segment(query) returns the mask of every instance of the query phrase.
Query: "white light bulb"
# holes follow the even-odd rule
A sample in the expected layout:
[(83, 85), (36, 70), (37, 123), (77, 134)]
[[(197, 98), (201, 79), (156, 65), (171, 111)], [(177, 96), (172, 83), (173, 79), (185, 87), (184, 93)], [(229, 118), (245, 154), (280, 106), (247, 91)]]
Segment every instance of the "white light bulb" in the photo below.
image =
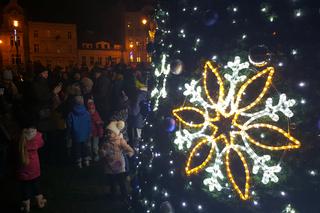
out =
[(198, 210), (202, 210), (202, 205), (198, 205)]
[(169, 195), (166, 191), (164, 194), (165, 197), (168, 197)]
[(300, 103), (302, 104), (306, 104), (306, 100), (305, 99), (301, 99)]
[(284, 66), (283, 65), (283, 62), (279, 62), (278, 65), (280, 67)]
[(261, 133), (260, 136), (260, 138), (265, 138), (265, 134)]
[(292, 49), (291, 52), (292, 55), (297, 55), (298, 51), (296, 49)]
[(182, 202), (182, 207), (186, 207), (187, 206), (186, 202)]
[(258, 204), (258, 202), (254, 200), (253, 203), (256, 207)]
[(262, 12), (266, 12), (267, 10), (266, 6), (265, 8), (264, 6), (261, 10)]
[(248, 35), (244, 34), (242, 35), (242, 39), (245, 39), (247, 36)]
[(200, 38), (197, 38), (196, 41), (198, 44), (200, 42)]
[(196, 10), (199, 8), (195, 7), (193, 9), (194, 11), (198, 11)]
[(183, 8), (182, 11), (186, 11), (186, 8)]
[(299, 10), (295, 10), (295, 17), (301, 17), (302, 16), (302, 12), (301, 9), (297, 9)]
[(283, 191), (282, 191), (279, 193), (283, 196), (286, 196), (286, 193)]
[(178, 90), (181, 91), (182, 89), (182, 87), (179, 87)]
[(299, 82), (299, 87), (305, 87), (306, 83), (305, 85), (305, 82)]
[(213, 55), (212, 58), (212, 60), (216, 60), (217, 59), (217, 55)]
[(309, 173), (311, 176), (316, 176), (316, 174), (317, 174), (315, 170), (310, 170)]
[(237, 7), (233, 7), (233, 12), (237, 12), (238, 10), (238, 8)]

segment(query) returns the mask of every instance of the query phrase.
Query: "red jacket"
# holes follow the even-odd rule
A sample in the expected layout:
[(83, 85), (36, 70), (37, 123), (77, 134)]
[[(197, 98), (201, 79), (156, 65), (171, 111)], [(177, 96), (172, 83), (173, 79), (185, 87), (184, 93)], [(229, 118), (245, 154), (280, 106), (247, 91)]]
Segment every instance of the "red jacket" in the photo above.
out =
[(40, 176), (40, 163), (38, 153), (38, 149), (42, 147), (44, 144), (41, 133), (37, 132), (36, 136), (32, 139), (29, 141), (27, 141), (27, 148), (29, 160), (29, 164), (21, 167), (18, 170), (18, 179), (21, 180), (31, 180), (36, 178)]
[(91, 132), (93, 137), (97, 137), (101, 138), (103, 135), (103, 122), (98, 112), (96, 110), (94, 113), (90, 113), (91, 117), (92, 125), (92, 132)]

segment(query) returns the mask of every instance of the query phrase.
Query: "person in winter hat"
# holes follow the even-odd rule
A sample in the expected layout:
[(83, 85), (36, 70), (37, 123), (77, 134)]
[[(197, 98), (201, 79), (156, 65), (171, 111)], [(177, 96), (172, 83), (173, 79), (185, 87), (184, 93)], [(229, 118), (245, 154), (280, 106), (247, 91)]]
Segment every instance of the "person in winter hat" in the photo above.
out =
[(36, 127), (36, 122), (33, 123), (27, 120), (23, 125), (21, 136), (19, 142), (19, 152), (20, 166), (18, 167), (17, 176), (19, 182), (20, 182), (22, 198), (22, 203), (21, 210), (24, 212), (30, 212), (30, 200), (35, 197), (38, 208), (42, 208), (46, 205), (47, 201), (43, 196), (40, 190), (39, 184), (40, 172), (40, 162), (38, 154), (38, 149), (42, 147), (44, 144), (41, 133), (37, 131)]
[(100, 152), (102, 157), (104, 161), (104, 171), (106, 175), (107, 182), (110, 184), (112, 196), (115, 194), (116, 184), (119, 184), (121, 193), (121, 197), (127, 205), (129, 201), (128, 199), (129, 197), (128, 191), (126, 187), (126, 179), (127, 175), (125, 171), (125, 163), (124, 154), (126, 154), (130, 157), (134, 156), (134, 151), (127, 143), (123, 138), (121, 132), (125, 125), (123, 121), (111, 121), (106, 129), (107, 136), (105, 142), (102, 147)]
[(75, 103), (73, 109), (68, 115), (67, 123), (69, 132), (71, 136), (75, 150), (75, 155), (77, 164), (79, 168), (83, 168), (82, 167), (83, 162), (85, 166), (89, 166), (90, 162), (90, 157), (88, 151), (88, 141), (90, 136), (91, 130), (91, 118), (89, 113), (84, 105), (83, 97), (81, 96), (77, 96), (73, 99)]
[(94, 101), (91, 99), (89, 99), (88, 102), (87, 107), (91, 117), (92, 128), (91, 133), (91, 137), (89, 141), (89, 147), (91, 147), (92, 152), (94, 161), (98, 161), (99, 159), (98, 150), (99, 152), (99, 141), (103, 136), (103, 122), (100, 116), (95, 107)]

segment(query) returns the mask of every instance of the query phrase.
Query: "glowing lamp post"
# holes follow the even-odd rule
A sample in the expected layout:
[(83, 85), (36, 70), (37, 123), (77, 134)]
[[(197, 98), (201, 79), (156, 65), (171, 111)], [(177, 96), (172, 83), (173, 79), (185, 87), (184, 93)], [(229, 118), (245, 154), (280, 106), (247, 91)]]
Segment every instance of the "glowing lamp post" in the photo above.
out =
[(148, 21), (146, 20), (148, 19), (143, 18), (141, 22), (143, 25), (146, 25)]
[(13, 20), (13, 25), (14, 29), (13, 30), (14, 38), (14, 42), (16, 50), (16, 65), (18, 66), (20, 61), (19, 60), (18, 43), (17, 29), (19, 26), (19, 21), (15, 20)]
[(3, 65), (2, 60), (2, 46), (3, 42), (0, 38), (0, 70), (1, 70)]

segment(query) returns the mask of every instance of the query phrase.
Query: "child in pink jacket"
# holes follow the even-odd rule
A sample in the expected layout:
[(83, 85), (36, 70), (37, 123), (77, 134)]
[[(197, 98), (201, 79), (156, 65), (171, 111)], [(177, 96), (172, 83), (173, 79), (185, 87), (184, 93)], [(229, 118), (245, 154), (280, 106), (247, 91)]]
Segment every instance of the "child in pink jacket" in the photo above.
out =
[(128, 191), (126, 185), (126, 179), (127, 175), (125, 169), (126, 163), (124, 157), (125, 153), (131, 157), (134, 155), (134, 151), (127, 143), (123, 138), (121, 131), (124, 127), (125, 123), (122, 121), (111, 121), (107, 127), (107, 138), (100, 151), (102, 157), (104, 161), (104, 173), (105, 171), (107, 181), (111, 188), (111, 192), (114, 196), (115, 193), (116, 185), (119, 184), (122, 197), (123, 200), (127, 205), (129, 201), (129, 196)]
[(38, 149), (42, 147), (44, 144), (41, 133), (37, 131), (33, 124), (23, 129), (19, 142), (19, 149), (20, 165), (17, 172), (17, 177), (19, 181), (21, 186), (22, 198), (22, 205), (21, 210), (24, 212), (30, 212), (30, 200), (35, 197), (38, 208), (43, 208), (46, 204), (47, 200), (43, 196), (40, 190), (39, 184), (40, 172), (40, 162), (38, 154)]

